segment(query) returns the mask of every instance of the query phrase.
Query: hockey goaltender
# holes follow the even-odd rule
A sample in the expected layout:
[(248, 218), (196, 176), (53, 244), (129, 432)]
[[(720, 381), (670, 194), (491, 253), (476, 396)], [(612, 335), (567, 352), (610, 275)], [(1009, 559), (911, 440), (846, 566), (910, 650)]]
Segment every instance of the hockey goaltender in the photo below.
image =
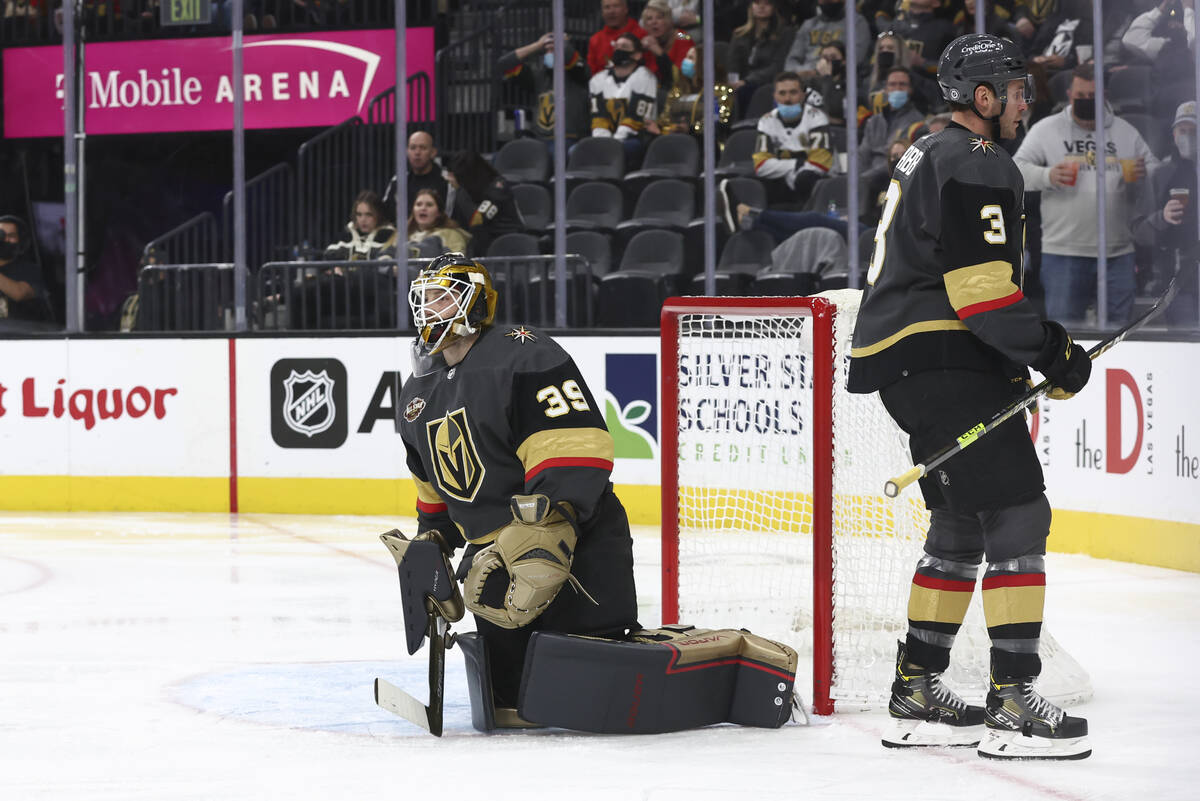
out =
[[(382, 679), (376, 679), (376, 702), (440, 736), (445, 648), (456, 643), (464, 654), (474, 727), (480, 731), (545, 725), (607, 734), (668, 732), (723, 722), (778, 728), (802, 705), (793, 700), (797, 653), (787, 646), (740, 630), (701, 630), (683, 626), (643, 631), (637, 621), (631, 537), (626, 513), (610, 484), (614, 447), (601, 410), (571, 357), (547, 335), (525, 325), (504, 330), (493, 325), (498, 297), (486, 267), (462, 254), (449, 252), (435, 259), (414, 279), (408, 296), (418, 334), (413, 344), (413, 374), (401, 389), (401, 435), (416, 488), (418, 534), (410, 540), (396, 530), (380, 536), (397, 562), (409, 654), (417, 652), (428, 634), (430, 651), (430, 703), (426, 706)], [(448, 625), (463, 618), (465, 606), (475, 617), (476, 632), (450, 635)], [(458, 547), (466, 549), (456, 572), (449, 559)]]

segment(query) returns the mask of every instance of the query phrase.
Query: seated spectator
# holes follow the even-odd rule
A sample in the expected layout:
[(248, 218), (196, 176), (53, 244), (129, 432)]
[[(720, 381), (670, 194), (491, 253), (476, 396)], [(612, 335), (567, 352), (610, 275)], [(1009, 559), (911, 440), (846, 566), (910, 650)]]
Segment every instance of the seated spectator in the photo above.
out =
[(1052, 9), (1044, 17), (1030, 42), (1028, 52), (1032, 54), (1031, 64), (1043, 68), (1049, 77), (1063, 70), (1072, 69), (1080, 63), (1079, 48), (1083, 48), (1084, 60), (1091, 58), (1093, 43), (1092, 0), (1055, 0)]
[[(1096, 195), (1099, 188), (1095, 137), (1096, 106), (1092, 64), (1076, 67), (1069, 92), (1071, 105), (1032, 126), (1013, 158), (1023, 175), (1027, 192), (1041, 192), (1041, 281), (1045, 289), (1046, 313), (1051, 319), (1080, 323), (1088, 307), (1097, 297), (1098, 231), (1096, 221)], [(1136, 285), (1131, 219), (1151, 202), (1146, 169), (1159, 163), (1133, 125), (1109, 112), (1104, 116), (1109, 152), (1105, 160), (1104, 188), (1107, 200), (1107, 323), (1116, 327), (1130, 320)]]
[(651, 71), (657, 76), (660, 90), (670, 91), (675, 69), (679, 67), (694, 43), (690, 36), (676, 28), (673, 21), (670, 3), (666, 0), (649, 0), (643, 11), (641, 23), (647, 34), (642, 39), (645, 66), (655, 65)]
[(952, 19), (936, 14), (942, 0), (909, 0), (907, 12), (901, 14), (891, 29), (902, 37), (909, 52), (909, 71), (935, 81), (939, 60), (945, 48), (958, 34)]
[(601, 14), (604, 24), (602, 28), (590, 37), (587, 52), (587, 63), (591, 74), (595, 75), (608, 67), (616, 40), (623, 34), (628, 33), (633, 34), (640, 42), (647, 32), (630, 17), (626, 0), (601, 0)]
[(781, 71), (795, 35), (795, 29), (787, 24), (774, 0), (752, 0), (747, 9), (746, 23), (734, 30), (729, 49), (729, 65), (731, 84), (737, 94), (738, 109), (747, 108), (755, 91), (761, 86), (772, 83), (775, 75)]
[[(432, 135), (424, 131), (417, 131), (410, 136), (407, 145), (407, 189), (408, 201), (406, 205), (410, 210), (419, 190), (427, 188), (435, 189), (446, 201), (446, 207), (452, 217), (462, 224), (467, 222), (473, 209), (469, 198), (465, 198), (449, 184)], [(385, 208), (394, 209), (396, 180), (394, 175), (386, 189), (382, 203)]]
[(396, 253), (397, 230), (387, 220), (388, 216), (378, 195), (371, 190), (364, 190), (356, 197), (351, 210), (351, 219), (346, 226), (346, 233), (341, 240), (331, 244), (326, 248), (323, 258), (328, 261), (339, 260), (355, 261), (394, 258)]
[(866, 120), (858, 152), (860, 171), (865, 172), (873, 168), (882, 168), (886, 163), (887, 144), (900, 133), (916, 123), (923, 123), (925, 117), (912, 103), (912, 80), (910, 72), (902, 67), (893, 67), (888, 72), (885, 86), (888, 104), (881, 113), (875, 114)]
[[(993, 0), (985, 0), (984, 4), (985, 24), (984, 32), (1009, 39), (1015, 42), (1020, 40), (1021, 34), (1014, 28), (1011, 15), (1011, 9), (1003, 5), (999, 5)], [(976, 32), (976, 14), (977, 0), (964, 0), (963, 7), (955, 14), (954, 23), (956, 27), (956, 35), (962, 35)]]
[(642, 42), (632, 34), (622, 34), (614, 44), (609, 68), (594, 75), (589, 84), (589, 94), (591, 98), (591, 136), (612, 137), (622, 142), (625, 149), (627, 169), (635, 169), (640, 163), (644, 148), (641, 137), (646, 121), (656, 118), (658, 86), (656, 79), (641, 63), (643, 55)]
[[(701, 134), (705, 117), (703, 103), (703, 50), (701, 45), (696, 45), (689, 52), (678, 71), (659, 118), (646, 123), (646, 130), (655, 135), (677, 133)], [(725, 127), (729, 124), (733, 112), (734, 96), (723, 65), (714, 62), (714, 98), (718, 111), (718, 141), (723, 140)]]
[[(818, 0), (817, 14), (803, 22), (795, 36), (785, 61), (784, 69), (798, 73), (802, 79), (815, 73), (817, 61), (822, 47), (832, 42), (843, 40), (845, 31), (844, 19), (846, 4), (843, 0)], [(856, 12), (855, 28), (857, 61), (856, 69), (865, 63), (870, 54), (870, 30), (866, 19)]]
[(701, 6), (701, 0), (668, 0), (671, 11), (672, 21), (676, 28), (682, 31), (698, 42), (701, 34), (701, 20), (700, 16)]
[(892, 140), (888, 146), (887, 161), (884, 167), (871, 170), (862, 174), (860, 180), (865, 196), (860, 204), (864, 210), (860, 218), (865, 225), (874, 226), (878, 224), (886, 200), (887, 190), (896, 165), (911, 144), (903, 135)]
[(434, 189), (425, 188), (419, 191), (412, 207), (407, 226), (407, 239), (409, 243), (417, 243), (432, 237), (440, 238), (442, 245), (441, 252), (466, 252), (471, 235), (460, 227), (455, 221), (447, 216), (443, 200)]
[(25, 256), (31, 246), (30, 229), (23, 219), (10, 215), (0, 216), (0, 330), (32, 330), (43, 329), (53, 322), (49, 309), (47, 290), (39, 266)]
[(807, 100), (808, 104), (819, 104), (826, 114), (831, 125), (846, 126), (844, 105), (846, 98), (846, 64), (844, 44), (840, 41), (831, 43), (821, 48), (821, 55), (817, 62), (816, 73), (810, 81), (810, 92)]
[(1156, 250), (1156, 283), (1159, 291), (1176, 269), (1176, 256), (1180, 258), (1179, 267), (1185, 274), (1179, 294), (1164, 313), (1168, 326), (1196, 326), (1198, 305), (1196, 281), (1198, 266), (1197, 245), (1200, 241), (1194, 204), (1198, 202), (1196, 175), (1197, 141), (1197, 118), (1195, 101), (1186, 101), (1177, 108), (1172, 128), (1173, 150), (1161, 167), (1153, 173), (1154, 212), (1134, 220), (1134, 236), (1139, 243)]
[(1142, 61), (1151, 65), (1153, 94), (1150, 105), (1152, 112), (1157, 116), (1167, 117), (1180, 103), (1196, 96), (1192, 50), (1195, 40), (1194, 0), (1165, 0), (1159, 5), (1134, 18), (1122, 39), (1123, 44)]
[(447, 177), (452, 186), (463, 190), (475, 206), (466, 228), (472, 237), (472, 250), (476, 253), (484, 253), (492, 240), (505, 233), (524, 230), (525, 225), (508, 182), (479, 153), (472, 151), (461, 151), (452, 158)]
[[(552, 146), (555, 120), (553, 73), (555, 53), (553, 33), (549, 31), (534, 42), (504, 53), (500, 58), (497, 65), (506, 80), (527, 77), (537, 97), (537, 106), (533, 118), (532, 130), (535, 135)], [(589, 123), (588, 72), (582, 57), (567, 39), (563, 44), (566, 102), (565, 137), (569, 145), (588, 134)]]
[(816, 181), (826, 177), (834, 167), (834, 157), (826, 136), (816, 142), (812, 132), (829, 124), (828, 116), (817, 103), (809, 104), (799, 76), (795, 72), (784, 71), (775, 77), (774, 94), (776, 108), (761, 117), (757, 125), (758, 133), (754, 156), (755, 174), (766, 187), (770, 207), (796, 210), (806, 202)]

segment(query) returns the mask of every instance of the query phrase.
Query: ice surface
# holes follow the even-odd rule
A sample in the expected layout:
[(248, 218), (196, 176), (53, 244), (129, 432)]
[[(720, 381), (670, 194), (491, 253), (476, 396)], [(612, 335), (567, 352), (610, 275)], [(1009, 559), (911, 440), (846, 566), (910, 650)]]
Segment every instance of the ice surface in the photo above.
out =
[[(451, 649), (447, 663), (446, 736), (439, 740), (373, 705), (372, 678), (382, 676), (424, 699), (426, 652), (409, 657), (404, 648), (395, 566), (376, 534), (394, 527), (412, 531), (412, 521), (392, 518), (241, 515), (8, 513), (0, 515), (0, 799), (122, 799), (524, 799), (878, 799), (1191, 799), (1200, 797), (1200, 683), (1196, 679), (1200, 575), (1054, 553), (1048, 558), (1048, 613), (1056, 638), (1091, 672), (1096, 699), (1075, 711), (1090, 719), (1094, 755), (1081, 763), (990, 763), (962, 750), (889, 751), (878, 745), (884, 712), (848, 713), (772, 732), (725, 726), (669, 735), (626, 737), (539, 731), (485, 736), (472, 731), (461, 658)], [(652, 530), (635, 531), (642, 623), (658, 623), (658, 540)]]

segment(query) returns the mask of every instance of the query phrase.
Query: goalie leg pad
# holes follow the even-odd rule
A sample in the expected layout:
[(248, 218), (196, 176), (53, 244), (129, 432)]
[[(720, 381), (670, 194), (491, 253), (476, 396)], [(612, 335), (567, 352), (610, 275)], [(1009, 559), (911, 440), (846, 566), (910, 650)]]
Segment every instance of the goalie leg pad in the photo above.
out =
[(781, 727), (790, 717), (797, 655), (790, 647), (743, 631), (698, 629), (683, 626), (634, 633), (632, 643), (547, 632), (534, 632), (527, 652), (519, 706), (521, 717), (544, 725), (600, 733), (657, 733), (689, 729), (724, 722), (771, 728)]
[(472, 726), (478, 731), (486, 733), (499, 729), (524, 728), (536, 728), (537, 724), (532, 724), (520, 717), (514, 708), (496, 707), (492, 689), (489, 654), (489, 650), (483, 636), (478, 633), (464, 633), (456, 636), (455, 642), (463, 652), (472, 714)]

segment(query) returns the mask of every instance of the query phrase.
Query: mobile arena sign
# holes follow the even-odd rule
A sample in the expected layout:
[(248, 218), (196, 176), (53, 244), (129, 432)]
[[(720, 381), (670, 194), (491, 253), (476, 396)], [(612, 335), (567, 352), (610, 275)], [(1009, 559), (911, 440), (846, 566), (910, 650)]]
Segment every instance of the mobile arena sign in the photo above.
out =
[[(89, 44), (85, 53), (86, 77), (84, 81), (85, 127), (88, 134), (121, 134), (232, 129), (233, 118), (232, 37), (216, 37)], [(391, 29), (304, 34), (247, 36), (244, 45), (245, 126), (249, 129), (325, 126), (366, 114), (369, 99), (395, 84), (395, 35)], [(62, 136), (64, 123), (63, 56), (60, 47), (11, 48), (4, 51), (4, 133), (6, 137)], [(425, 72), (432, 80), (434, 67), (433, 28), (407, 30), (406, 74)]]

